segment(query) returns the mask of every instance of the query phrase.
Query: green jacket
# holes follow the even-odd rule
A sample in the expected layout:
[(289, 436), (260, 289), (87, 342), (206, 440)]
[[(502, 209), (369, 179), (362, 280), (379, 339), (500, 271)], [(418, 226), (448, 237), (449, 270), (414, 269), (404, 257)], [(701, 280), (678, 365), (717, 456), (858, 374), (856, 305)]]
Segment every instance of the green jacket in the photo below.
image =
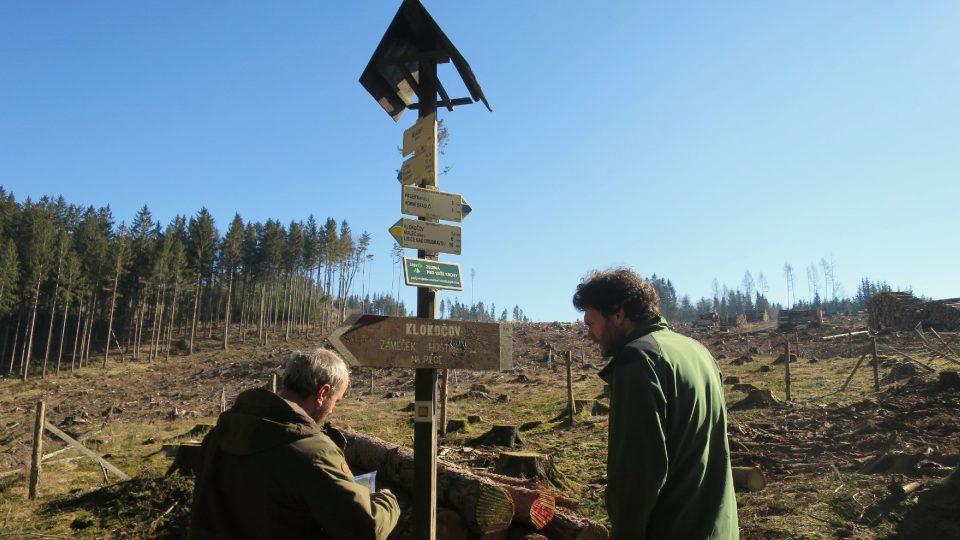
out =
[(601, 371), (600, 376), (610, 385), (611, 401), (609, 424), (606, 506), (612, 526), (611, 539), (739, 539), (737, 512), (727, 436), (727, 416), (719, 370), (710, 353), (696, 341), (671, 331), (663, 317), (637, 325), (625, 346)]
[(189, 538), (270, 538), (385, 539), (399, 520), (399, 507), (393, 495), (382, 493), (370, 494), (366, 487), (356, 484), (341, 449), (330, 436), (346, 442), (335, 429), (329, 434), (317, 424), (298, 406), (262, 388), (242, 392), (233, 407), (219, 417), (216, 426), (203, 441), (203, 464), (197, 476)]

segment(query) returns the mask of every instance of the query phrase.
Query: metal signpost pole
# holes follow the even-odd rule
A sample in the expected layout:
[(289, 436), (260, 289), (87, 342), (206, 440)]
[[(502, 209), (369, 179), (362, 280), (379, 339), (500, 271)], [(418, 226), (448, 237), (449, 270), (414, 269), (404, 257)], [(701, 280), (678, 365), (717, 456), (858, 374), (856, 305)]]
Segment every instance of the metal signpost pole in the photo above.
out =
[[(429, 420), (418, 419), (414, 427), (414, 463), (415, 467), (413, 513), (413, 538), (427, 540), (434, 540), (436, 535), (436, 474), (437, 434), (435, 417), (436, 399), (437, 370), (433, 368), (417, 368), (415, 378), (415, 400), (418, 407), (426, 401), (430, 405)], [(420, 86), (419, 117), (424, 118), (436, 112), (437, 78), (437, 66), (434, 60), (420, 59), (419, 82)], [(436, 319), (436, 291), (429, 288), (417, 287), (417, 318)], [(438, 259), (432, 254), (419, 249), (417, 258), (426, 259)], [(432, 144), (436, 145), (436, 139)]]

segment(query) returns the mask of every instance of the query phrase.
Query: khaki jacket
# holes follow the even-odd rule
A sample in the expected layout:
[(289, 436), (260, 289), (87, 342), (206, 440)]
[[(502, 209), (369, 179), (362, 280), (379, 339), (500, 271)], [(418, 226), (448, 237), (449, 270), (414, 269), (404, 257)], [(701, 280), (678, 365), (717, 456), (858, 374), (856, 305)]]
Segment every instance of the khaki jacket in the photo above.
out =
[[(263, 389), (253, 389), (242, 393), (232, 408), (220, 416), (216, 426), (205, 438), (203, 444), (203, 464), (196, 480), (189, 538), (317, 538), (363, 540), (384, 540), (399, 521), (399, 508), (393, 495), (382, 493), (370, 494), (366, 488), (355, 483), (340, 446), (297, 405)], [(343, 436), (334, 430), (330, 433), (344, 443)]]

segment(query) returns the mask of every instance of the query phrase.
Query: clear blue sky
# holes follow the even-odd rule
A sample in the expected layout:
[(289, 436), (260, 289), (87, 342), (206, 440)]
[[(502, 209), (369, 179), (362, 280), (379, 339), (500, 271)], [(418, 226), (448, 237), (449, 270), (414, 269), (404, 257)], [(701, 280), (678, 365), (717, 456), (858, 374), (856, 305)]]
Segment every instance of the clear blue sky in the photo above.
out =
[[(491, 114), (479, 104), (441, 113), (451, 133), (440, 189), (464, 194), (475, 210), (463, 225), (463, 256), (442, 256), (463, 265), (468, 287), (458, 297), (496, 303), (498, 311), (519, 304), (534, 320), (571, 320), (579, 316), (569, 304), (573, 288), (588, 269), (621, 264), (669, 278), (692, 298), (710, 294), (714, 278), (734, 289), (747, 271), (766, 274), (774, 300), (785, 301), (784, 262), (794, 265), (799, 296), (807, 296), (805, 266), (833, 255), (840, 283), (849, 295), (863, 275), (938, 298), (960, 296), (960, 54), (960, 2), (620, 2), (528, 1), (446, 2), (426, 0), (426, 7), (471, 64), (495, 111)], [(397, 148), (414, 112), (393, 123), (356, 81), (400, 2), (61, 2), (0, 0), (0, 183), (19, 198), (61, 194), (72, 204), (110, 205), (117, 219), (129, 221), (145, 203), (161, 221), (208, 206), (222, 229), (236, 211), (246, 220), (336, 218), (373, 234), (372, 287), (385, 292), (393, 273), (387, 229), (400, 217)], [(446, 65), (440, 73), (454, 97), (466, 95)], [(403, 288), (408, 305), (415, 304), (413, 289)]]

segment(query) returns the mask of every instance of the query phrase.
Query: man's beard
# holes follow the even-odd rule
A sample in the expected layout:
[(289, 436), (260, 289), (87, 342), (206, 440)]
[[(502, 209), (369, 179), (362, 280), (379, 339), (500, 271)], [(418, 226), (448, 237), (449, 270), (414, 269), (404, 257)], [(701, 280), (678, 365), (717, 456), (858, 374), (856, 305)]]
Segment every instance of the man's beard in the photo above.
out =
[(626, 345), (627, 339), (627, 334), (625, 330), (616, 327), (609, 323), (604, 327), (604, 332), (602, 336), (600, 345), (601, 353), (604, 357), (611, 357), (615, 355)]
[(312, 416), (313, 420), (318, 424), (322, 424), (332, 413), (332, 408), (331, 401), (327, 400), (318, 408), (314, 412)]

